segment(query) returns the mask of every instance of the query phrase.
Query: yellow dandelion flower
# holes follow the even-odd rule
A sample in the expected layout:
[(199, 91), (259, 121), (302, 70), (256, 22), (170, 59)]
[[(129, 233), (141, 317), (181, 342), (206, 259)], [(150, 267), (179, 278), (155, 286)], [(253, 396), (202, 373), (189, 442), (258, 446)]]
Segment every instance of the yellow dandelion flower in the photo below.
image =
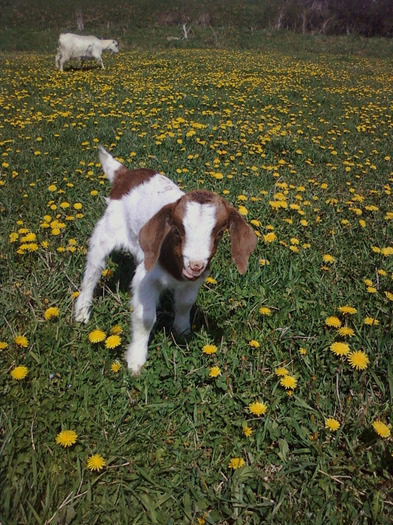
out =
[(259, 312), (261, 315), (270, 316), (271, 314), (271, 309), (269, 307), (263, 306), (261, 308), (260, 306)]
[(106, 348), (111, 349), (115, 348), (121, 344), (121, 339), (119, 335), (115, 334), (110, 336), (106, 339), (105, 344)]
[(289, 371), (284, 367), (277, 367), (279, 368), (275, 369), (275, 374), (280, 377), (285, 377), (283, 376), (289, 375)]
[(347, 343), (339, 342), (335, 342), (330, 345), (330, 350), (336, 355), (347, 355), (350, 351), (349, 345)]
[(17, 240), (19, 236), (19, 234), (15, 232), (13, 232), (9, 234), (9, 242), (11, 243), (15, 243)]
[(70, 447), (71, 445), (75, 444), (76, 441), (78, 436), (74, 430), (62, 430), (56, 437), (56, 443), (66, 448), (66, 447)]
[(333, 418), (326, 418), (325, 421), (325, 428), (333, 432), (337, 431), (340, 427), (340, 422), (337, 420)]
[(255, 340), (251, 340), (249, 343), (249, 345), (253, 348), (259, 348), (260, 346), (259, 342)]
[(106, 464), (105, 460), (102, 456), (98, 454), (94, 454), (88, 458), (87, 465), (88, 469), (92, 471), (100, 471), (104, 468)]
[(357, 309), (348, 305), (344, 305), (346, 306), (339, 307), (338, 309), (341, 313), (348, 314), (352, 315), (357, 313)]
[(352, 368), (354, 368), (358, 370), (363, 370), (367, 368), (369, 363), (369, 359), (366, 353), (362, 351), (354, 351), (350, 353), (349, 353), (347, 357), (348, 360)]
[(363, 322), (364, 322), (364, 324), (372, 326), (371, 325), (377, 326), (378, 324), (379, 326), (379, 321), (377, 319), (370, 317), (366, 317)]
[(213, 366), (212, 368), (211, 366), (209, 373), (209, 377), (215, 378), (221, 374), (221, 371), (219, 367), (217, 366)]
[(21, 365), (16, 367), (10, 372), (11, 377), (16, 380), (20, 380), (24, 379), (27, 375), (28, 373), (28, 368), (25, 366)]
[(393, 293), (391, 293), (387, 291), (385, 291), (385, 296), (386, 296), (388, 300), (393, 301)]
[(267, 234), (263, 235), (264, 239), (264, 240), (266, 243), (270, 243), (274, 242), (277, 238), (276, 234), (274, 232), (270, 232)]
[(371, 293), (372, 294), (376, 293), (377, 291), (377, 289), (376, 288), (372, 286), (368, 286), (367, 288), (367, 292)]
[(229, 461), (228, 468), (231, 469), (235, 470), (244, 466), (245, 462), (243, 458), (238, 457), (234, 457), (236, 458), (233, 458)]
[(215, 285), (217, 284), (217, 280), (212, 277), (207, 277), (205, 280), (206, 283), (210, 284)]
[(307, 349), (302, 347), (299, 349), (300, 356), (301, 355), (306, 355), (307, 353)]
[(20, 242), (32, 242), (36, 240), (36, 234), (32, 232), (27, 233), (25, 236), (20, 239)]
[(28, 339), (24, 336), (20, 335), (15, 338), (15, 342), (19, 347), (24, 348), (28, 347)]
[(331, 316), (325, 319), (325, 324), (328, 326), (336, 328), (340, 328), (341, 326), (341, 322), (339, 318), (335, 316)]
[(287, 376), (282, 377), (280, 381), (280, 385), (284, 387), (286, 389), (290, 389), (292, 390), (296, 388), (297, 384), (297, 379), (293, 376), (289, 375), (285, 375)]
[(252, 403), (248, 406), (250, 413), (251, 413), (257, 416), (263, 415), (266, 413), (267, 409), (267, 405), (263, 403), (257, 401)]
[(243, 428), (243, 432), (246, 437), (250, 437), (251, 436), (253, 432), (252, 428), (247, 425), (246, 424)]
[(345, 326), (338, 330), (338, 333), (342, 336), (347, 337), (351, 337), (354, 335), (354, 331), (352, 328)]
[(105, 341), (106, 336), (105, 332), (99, 329), (96, 329), (89, 333), (89, 341), (92, 343), (98, 343), (103, 341), (104, 339)]
[(122, 325), (116, 325), (114, 326), (113, 326), (112, 330), (112, 334), (117, 335), (121, 334), (123, 330), (121, 326)]
[(45, 312), (44, 314), (44, 318), (47, 320), (51, 319), (56, 318), (59, 316), (59, 308), (55, 307), (49, 307)]
[(208, 345), (204, 345), (202, 349), (202, 352), (209, 355), (211, 354), (215, 354), (217, 351), (217, 346), (210, 344), (206, 344)]
[(379, 436), (383, 438), (387, 438), (391, 436), (391, 432), (389, 428), (386, 424), (379, 420), (375, 420), (372, 425), (374, 429)]
[(328, 254), (324, 254), (322, 258), (323, 262), (328, 263), (332, 263), (336, 260), (335, 259), (332, 255)]
[(121, 368), (122, 368), (122, 364), (118, 361), (112, 362), (111, 369), (113, 373), (118, 373)]
[(386, 257), (393, 255), (393, 247), (389, 246), (390, 247), (385, 247), (381, 249), (381, 253)]

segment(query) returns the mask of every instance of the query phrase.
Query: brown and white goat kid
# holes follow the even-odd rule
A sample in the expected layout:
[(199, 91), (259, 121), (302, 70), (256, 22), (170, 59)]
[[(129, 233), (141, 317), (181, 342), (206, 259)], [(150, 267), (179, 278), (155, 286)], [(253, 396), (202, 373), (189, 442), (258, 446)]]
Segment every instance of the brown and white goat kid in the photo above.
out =
[(190, 331), (190, 310), (196, 299), (198, 291), (209, 272), (209, 267), (223, 233), (229, 228), (231, 239), (231, 250), (236, 267), (241, 274), (247, 270), (249, 257), (257, 244), (257, 237), (235, 208), (229, 206), (225, 200), (213, 192), (202, 190), (197, 190), (185, 193), (167, 177), (147, 169), (129, 170), (116, 160), (103, 148), (99, 146), (99, 155), (102, 166), (108, 178), (113, 184), (106, 212), (97, 224), (90, 240), (86, 267), (80, 293), (75, 304), (75, 317), (78, 322), (88, 322), (94, 289), (104, 267), (106, 256), (116, 249), (126, 249), (135, 257), (136, 269), (132, 284), (132, 339), (125, 356), (129, 369), (136, 375), (147, 360), (149, 336), (156, 319), (156, 309), (160, 294), (166, 287), (174, 291), (175, 307), (174, 329), (179, 335)]

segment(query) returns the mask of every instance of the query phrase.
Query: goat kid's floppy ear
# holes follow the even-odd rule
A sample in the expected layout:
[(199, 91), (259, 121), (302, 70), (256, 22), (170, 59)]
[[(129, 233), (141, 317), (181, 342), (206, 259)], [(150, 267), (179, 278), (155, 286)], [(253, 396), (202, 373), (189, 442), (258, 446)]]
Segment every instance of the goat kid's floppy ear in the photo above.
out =
[(247, 270), (249, 258), (256, 246), (258, 238), (251, 227), (249, 226), (236, 209), (231, 207), (229, 215), (229, 227), (231, 238), (231, 251), (234, 262), (240, 274), (244, 274)]
[(173, 208), (173, 204), (168, 204), (155, 214), (141, 229), (139, 235), (139, 241), (142, 249), (143, 249), (145, 256), (144, 264), (147, 271), (151, 271), (157, 262), (160, 252), (162, 244), (171, 227), (169, 221)]

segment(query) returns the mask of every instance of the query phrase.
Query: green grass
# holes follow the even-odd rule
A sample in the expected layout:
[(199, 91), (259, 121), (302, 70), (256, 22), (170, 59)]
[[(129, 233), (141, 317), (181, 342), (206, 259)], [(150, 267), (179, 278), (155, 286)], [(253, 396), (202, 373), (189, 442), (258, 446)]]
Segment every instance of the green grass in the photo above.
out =
[[(64, 75), (53, 70), (54, 54), (4, 53), (0, 56), (1, 108), (0, 112), (2, 248), (1, 255), (2, 294), (1, 357), (1, 522), (7, 524), (62, 523), (232, 523), (390, 523), (392, 519), (392, 439), (378, 436), (371, 425), (378, 419), (391, 427), (393, 384), (391, 352), (392, 324), (393, 256), (380, 251), (392, 246), (392, 162), (391, 59), (280, 50), (255, 51), (164, 49), (154, 52), (132, 50), (104, 58), (107, 69), (70, 62)], [(129, 336), (128, 278), (132, 275), (132, 261), (124, 254), (115, 254), (107, 261), (112, 274), (102, 278), (96, 291), (91, 320), (86, 327), (72, 321), (73, 294), (81, 282), (88, 237), (104, 209), (109, 186), (99, 167), (96, 146), (102, 143), (129, 167), (148, 166), (164, 172), (188, 190), (203, 186), (225, 196), (231, 204), (246, 207), (247, 217), (261, 237), (246, 274), (240, 277), (230, 259), (229, 237), (223, 239), (210, 272), (217, 282), (203, 285), (193, 315), (194, 335), (186, 345), (177, 344), (170, 333), (171, 303), (167, 296), (159, 312), (159, 325), (151, 342), (148, 363), (138, 378), (130, 377), (124, 365), (116, 375), (110, 368), (115, 360), (121, 361)], [(352, 350), (363, 350), (370, 360), (366, 369), (358, 371), (328, 349), (334, 341), (345, 340), (324, 319), (335, 315), (355, 332), (348, 341)], [(89, 334), (96, 326), (109, 334), (114, 325), (122, 325), (122, 346), (111, 350), (89, 343)], [(297, 380), (297, 387), (288, 394), (274, 371), (284, 365)], [(74, 429), (79, 437), (68, 450), (55, 443), (61, 429)], [(87, 469), (87, 458), (97, 452), (105, 458), (106, 467), (96, 474)], [(266, 402), (267, 414), (257, 417), (248, 408), (253, 401)], [(27, 233), (35, 233), (37, 250), (19, 249)], [(28, 376), (18, 382), (9, 374), (16, 365), (26, 365)], [(336, 433), (325, 429), (325, 418), (335, 417), (341, 425)], [(49, 305), (59, 307), (59, 318), (45, 320), (44, 314)], [(218, 352), (210, 357), (201, 352), (206, 343), (217, 345)], [(228, 467), (231, 458), (243, 458), (244, 466), (233, 471)], [(19, 349), (14, 339), (20, 333), (28, 338), (28, 347)], [(211, 379), (208, 369), (216, 363), (222, 375)], [(343, 315), (337, 308), (349, 304), (357, 312)], [(271, 316), (259, 314), (261, 305), (271, 308)], [(364, 324), (366, 317), (378, 319), (378, 326)], [(368, 292), (364, 279), (370, 279), (376, 293)], [(334, 257), (332, 264), (322, 261), (326, 253)], [(249, 438), (243, 434), (245, 424), (253, 430)], [(277, 239), (271, 243), (265, 235), (273, 231)], [(284, 204), (276, 210), (271, 204), (278, 199)]]

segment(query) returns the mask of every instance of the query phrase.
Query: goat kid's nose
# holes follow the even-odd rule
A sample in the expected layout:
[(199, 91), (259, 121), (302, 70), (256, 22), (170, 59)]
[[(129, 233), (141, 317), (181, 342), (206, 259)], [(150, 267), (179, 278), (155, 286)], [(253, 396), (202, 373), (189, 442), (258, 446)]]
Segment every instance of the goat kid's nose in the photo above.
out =
[(200, 261), (190, 261), (189, 264), (189, 268), (192, 270), (190, 271), (196, 272), (196, 273), (201, 271), (204, 267), (205, 266), (203, 261), (199, 260)]

